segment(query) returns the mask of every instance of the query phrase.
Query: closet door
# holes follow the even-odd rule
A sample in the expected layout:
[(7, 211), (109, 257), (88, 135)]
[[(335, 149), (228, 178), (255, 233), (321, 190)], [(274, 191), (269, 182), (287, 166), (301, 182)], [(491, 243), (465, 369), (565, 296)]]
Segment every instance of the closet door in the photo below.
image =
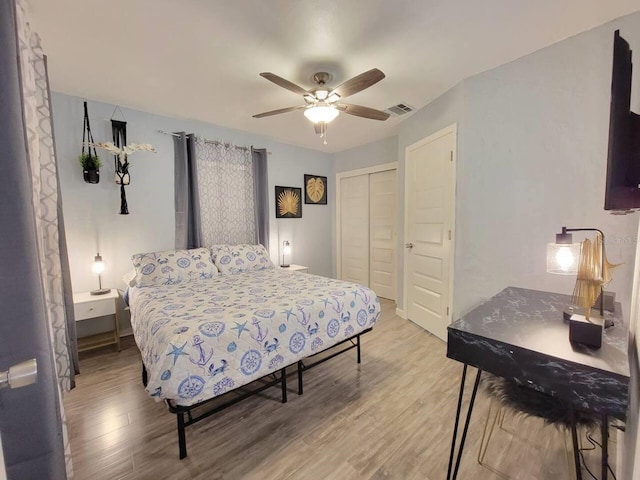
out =
[(340, 277), (345, 280), (360, 284), (369, 287), (369, 175), (364, 175), (342, 178), (340, 182), (341, 212), (341, 240), (341, 268)]
[(397, 188), (396, 169), (369, 174), (369, 183), (370, 253), (370, 286), (378, 296), (396, 301), (397, 262), (396, 247), (396, 210), (397, 206), (396, 193)]

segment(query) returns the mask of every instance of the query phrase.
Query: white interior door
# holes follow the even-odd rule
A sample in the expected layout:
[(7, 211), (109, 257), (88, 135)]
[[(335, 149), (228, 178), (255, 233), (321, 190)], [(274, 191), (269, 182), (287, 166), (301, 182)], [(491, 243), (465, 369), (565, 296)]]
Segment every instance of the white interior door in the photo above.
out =
[(407, 312), (408, 318), (445, 341), (450, 320), (451, 296), (452, 249), (455, 182), (454, 174), (455, 126), (451, 126), (407, 148), (406, 153), (405, 256), (405, 284)]
[(397, 268), (396, 241), (396, 222), (397, 190), (396, 169), (369, 174), (370, 252), (370, 286), (378, 296), (396, 301)]
[(340, 183), (341, 209), (340, 227), (341, 235), (341, 267), (340, 278), (369, 287), (369, 182), (368, 175), (360, 175), (341, 179)]

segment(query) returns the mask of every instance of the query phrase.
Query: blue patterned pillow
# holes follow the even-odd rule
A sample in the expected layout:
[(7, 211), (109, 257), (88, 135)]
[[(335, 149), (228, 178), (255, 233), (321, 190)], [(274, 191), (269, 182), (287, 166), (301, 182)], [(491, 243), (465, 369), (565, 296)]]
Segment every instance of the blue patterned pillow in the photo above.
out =
[(238, 244), (240, 245), (215, 245), (211, 246), (212, 257), (215, 265), (221, 274), (237, 274), (249, 271), (254, 271), (275, 268), (269, 257), (268, 253), (263, 245)]
[(219, 272), (211, 260), (211, 252), (206, 248), (197, 248), (199, 249), (162, 251), (132, 255), (132, 261), (136, 271), (136, 286), (152, 286), (183, 283), (201, 279), (210, 279)]

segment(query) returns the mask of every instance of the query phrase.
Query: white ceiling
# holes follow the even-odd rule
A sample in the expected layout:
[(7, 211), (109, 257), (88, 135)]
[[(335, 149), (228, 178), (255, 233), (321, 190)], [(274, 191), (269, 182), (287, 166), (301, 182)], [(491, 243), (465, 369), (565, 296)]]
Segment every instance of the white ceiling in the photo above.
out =
[(269, 71), (311, 89), (313, 72), (326, 71), (333, 75), (332, 87), (375, 66), (387, 74), (384, 80), (346, 101), (383, 110), (400, 102), (420, 108), (465, 78), (497, 66), (608, 21), (640, 9), (640, 0), (225, 0), (29, 0), (33, 28), (40, 33), (48, 57), (52, 90), (179, 118), (189, 118), (259, 134), (284, 142), (332, 153), (393, 135), (402, 116), (382, 122), (342, 114), (329, 126), (328, 145), (323, 144), (301, 111), (254, 120), (253, 113), (302, 104), (302, 98), (258, 76), (260, 72)]

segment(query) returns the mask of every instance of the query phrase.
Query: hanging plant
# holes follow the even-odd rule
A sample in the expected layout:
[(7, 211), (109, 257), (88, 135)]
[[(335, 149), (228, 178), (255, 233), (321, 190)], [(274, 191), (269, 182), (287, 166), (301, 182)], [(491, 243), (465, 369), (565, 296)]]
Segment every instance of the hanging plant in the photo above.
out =
[(97, 155), (95, 147), (92, 146), (94, 141), (90, 127), (88, 112), (87, 102), (84, 100), (84, 121), (83, 130), (82, 151), (79, 157), (80, 163), (83, 169), (83, 177), (85, 182), (95, 184), (99, 183), (99, 169), (101, 165), (101, 161)]
[(99, 169), (102, 165), (101, 161), (97, 155), (88, 152), (84, 152), (79, 155), (78, 159), (83, 169), (83, 177), (85, 182), (94, 184), (99, 182)]

